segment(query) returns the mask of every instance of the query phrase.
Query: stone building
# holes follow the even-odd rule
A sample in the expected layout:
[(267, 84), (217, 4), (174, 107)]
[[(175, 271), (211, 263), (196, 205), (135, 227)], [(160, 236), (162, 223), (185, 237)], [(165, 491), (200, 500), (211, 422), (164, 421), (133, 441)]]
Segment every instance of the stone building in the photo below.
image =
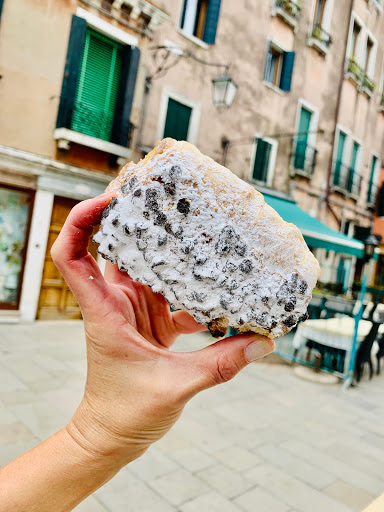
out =
[[(341, 280), (344, 288), (351, 284), (364, 244), (349, 237), (359, 235), (359, 227), (368, 228), (372, 225), (377, 180), (383, 151), (384, 127), (383, 87), (384, 77), (384, 25), (383, 0), (274, 0), (270, 1), (188, 0), (43, 0), (39, 2), (3, 0), (0, 4), (1, 111), (3, 120), (0, 129), (0, 319), (31, 320), (38, 318), (76, 317), (80, 314), (75, 300), (50, 260), (49, 250), (69, 210), (77, 201), (100, 193), (125, 160), (141, 158), (164, 135), (188, 140), (264, 193), (267, 201), (287, 220), (297, 222), (308, 243), (323, 264), (323, 280)], [(229, 109), (217, 109), (212, 100), (212, 79), (228, 72), (239, 89)]]

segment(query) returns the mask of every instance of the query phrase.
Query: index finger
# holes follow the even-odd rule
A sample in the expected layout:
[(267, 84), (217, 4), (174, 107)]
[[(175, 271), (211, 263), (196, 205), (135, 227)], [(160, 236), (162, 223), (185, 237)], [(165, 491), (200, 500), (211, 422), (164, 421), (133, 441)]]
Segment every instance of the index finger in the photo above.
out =
[(107, 287), (106, 283), (96, 262), (87, 249), (89, 240), (94, 227), (99, 224), (104, 210), (112, 200), (114, 193), (106, 193), (92, 199), (86, 200), (76, 205), (70, 212), (58, 237), (54, 243), (51, 250), (52, 259), (76, 297), (80, 306), (90, 305), (105, 298)]

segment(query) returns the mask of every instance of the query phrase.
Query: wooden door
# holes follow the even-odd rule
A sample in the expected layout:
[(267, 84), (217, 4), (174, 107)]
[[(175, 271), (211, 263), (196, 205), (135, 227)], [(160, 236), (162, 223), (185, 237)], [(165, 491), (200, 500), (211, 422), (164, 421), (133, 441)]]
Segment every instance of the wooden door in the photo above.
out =
[[(76, 300), (65, 281), (53, 262), (50, 254), (51, 248), (59, 233), (70, 211), (78, 202), (74, 200), (60, 197), (55, 197), (53, 207), (43, 273), (37, 315), (37, 319), (81, 319), (81, 314), (80, 309)], [(88, 249), (95, 258), (96, 256), (96, 244), (90, 241)]]

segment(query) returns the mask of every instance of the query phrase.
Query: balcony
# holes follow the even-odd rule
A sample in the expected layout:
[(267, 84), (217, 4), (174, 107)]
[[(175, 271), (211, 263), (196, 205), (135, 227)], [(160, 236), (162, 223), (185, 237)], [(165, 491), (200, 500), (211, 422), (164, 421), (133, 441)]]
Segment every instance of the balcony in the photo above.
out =
[(321, 53), (321, 54), (326, 55), (332, 42), (332, 39), (329, 33), (324, 30), (321, 25), (316, 24), (313, 28), (311, 35), (308, 41), (308, 45), (313, 47)]
[(75, 101), (71, 98), (60, 96), (60, 122), (57, 126), (54, 132), (54, 138), (57, 142), (58, 148), (62, 150), (70, 150), (70, 142), (97, 149), (116, 156), (121, 159), (120, 163), (122, 164), (123, 160), (131, 157), (131, 151), (129, 148), (134, 126), (121, 115), (114, 112), (107, 112), (88, 102)]
[(354, 58), (353, 57), (348, 59), (347, 60), (347, 66), (346, 75), (351, 78), (358, 84), (360, 85), (364, 77), (364, 72), (359, 66)]
[(371, 182), (368, 183), (367, 202), (367, 206), (370, 208), (375, 209), (377, 200), (378, 191), (378, 187)]
[(298, 23), (300, 16), (301, 12), (300, 8), (295, 1), (291, 0), (275, 0), (274, 5), (272, 11), (272, 15), (279, 17), (296, 31), (298, 27)]
[(362, 178), (358, 172), (352, 168), (349, 167), (338, 161), (334, 162), (334, 168), (332, 176), (332, 186), (333, 190), (337, 191), (350, 196), (356, 199), (360, 196), (361, 188)]
[(292, 139), (293, 148), (293, 152), (291, 154), (291, 175), (299, 175), (310, 179), (312, 177), (316, 163), (318, 150), (315, 148), (309, 145), (304, 141), (299, 141)]

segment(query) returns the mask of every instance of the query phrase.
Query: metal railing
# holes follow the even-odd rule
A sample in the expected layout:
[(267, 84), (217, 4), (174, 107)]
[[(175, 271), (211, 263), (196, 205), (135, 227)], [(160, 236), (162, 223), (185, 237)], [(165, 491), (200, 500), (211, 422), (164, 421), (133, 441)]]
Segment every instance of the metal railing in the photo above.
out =
[(292, 165), (295, 172), (310, 178), (313, 174), (316, 164), (318, 151), (316, 148), (309, 145), (304, 141), (299, 141), (292, 139), (293, 148), (292, 159)]
[(330, 44), (332, 43), (332, 39), (330, 34), (324, 30), (320, 24), (316, 24), (313, 28), (312, 33), (312, 37), (317, 40), (327, 48), (329, 48)]
[[(125, 120), (119, 113), (109, 113), (88, 102), (77, 101), (73, 102), (73, 98), (62, 96), (60, 98), (60, 114), (61, 126), (56, 127), (65, 127), (86, 135), (88, 135), (103, 140), (117, 143), (129, 147), (134, 126), (130, 122)], [(128, 133), (128, 140), (123, 142), (114, 140), (123, 132)]]
[(371, 206), (376, 206), (377, 195), (378, 193), (378, 187), (371, 182), (369, 182), (368, 185), (367, 200), (367, 204)]
[(335, 160), (334, 164), (334, 168), (332, 178), (332, 182), (333, 186), (338, 188), (345, 192), (349, 193), (357, 197), (360, 195), (361, 189), (362, 178), (360, 174), (354, 169), (347, 166), (341, 162)]
[(296, 21), (298, 21), (300, 17), (301, 10), (300, 8), (295, 1), (291, 0), (275, 0), (275, 7), (276, 9), (280, 9), (285, 13), (291, 17)]

